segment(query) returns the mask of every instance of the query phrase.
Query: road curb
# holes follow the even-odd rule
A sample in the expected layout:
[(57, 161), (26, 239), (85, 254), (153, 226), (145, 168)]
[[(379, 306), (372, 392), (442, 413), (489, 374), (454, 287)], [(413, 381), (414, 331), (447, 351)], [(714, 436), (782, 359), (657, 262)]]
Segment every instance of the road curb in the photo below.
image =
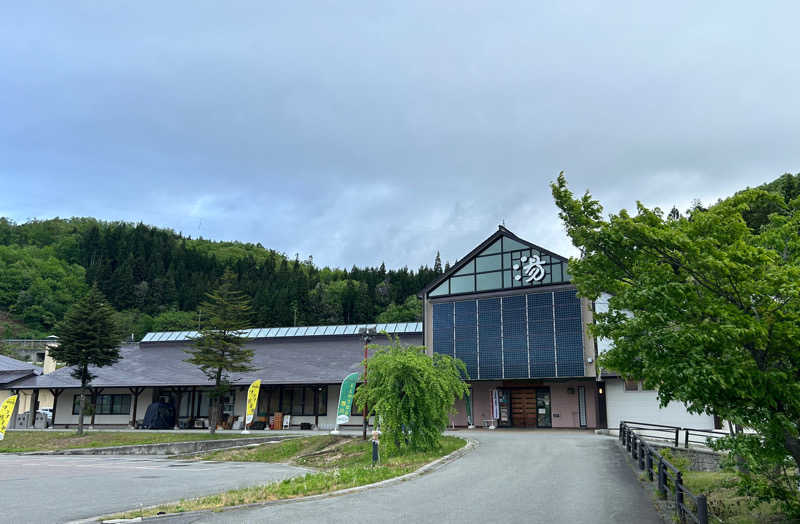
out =
[[(198, 515), (215, 512), (296, 503), (335, 497), (383, 487), (410, 480), (441, 468), (461, 457), (478, 446), (478, 441), (468, 437), (460, 437), (466, 439), (466, 444), (461, 448), (443, 457), (422, 466), (413, 472), (374, 483), (335, 491), (302, 497), (247, 504), (204, 510), (167, 514), (142, 518), (124, 519), (100, 520), (102, 516), (70, 522), (66, 524), (82, 524), (98, 522), (109, 524), (150, 521), (169, 517)], [(141, 509), (150, 509), (163, 505), (164, 503), (146, 507)]]
[(83, 456), (112, 455), (177, 455), (201, 453), (238, 447), (276, 442), (297, 437), (293, 435), (273, 435), (254, 437), (209, 440), (187, 441), (148, 444), (116, 446), (89, 448), (80, 448), (49, 451), (34, 451), (18, 453), (19, 455), (50, 456), (79, 455)]

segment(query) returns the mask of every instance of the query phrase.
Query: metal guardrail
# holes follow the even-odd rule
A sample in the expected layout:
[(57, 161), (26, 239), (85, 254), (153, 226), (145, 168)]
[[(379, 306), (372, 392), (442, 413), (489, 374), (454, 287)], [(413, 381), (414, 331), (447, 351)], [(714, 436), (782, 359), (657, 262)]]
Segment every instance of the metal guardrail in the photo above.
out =
[(682, 439), (684, 448), (689, 448), (691, 444), (708, 446), (710, 441), (728, 436), (728, 433), (717, 431), (646, 423), (630, 421), (621, 421), (631, 429), (639, 431), (640, 435), (651, 440), (663, 441), (675, 447), (679, 447)]
[(644, 429), (649, 431), (669, 433), (671, 441), (674, 433), (674, 443), (677, 448), (679, 432), (683, 428), (631, 422), (620, 422), (619, 435), (620, 442), (637, 462), (640, 470), (646, 470), (650, 482), (654, 481), (654, 463), (656, 468), (658, 491), (666, 497), (671, 497), (675, 504), (675, 510), (680, 522), (686, 522), (687, 518), (698, 524), (708, 524), (709, 518), (707, 500), (706, 496), (702, 494), (694, 495), (684, 485), (681, 471), (665, 459), (634, 430), (641, 430), (640, 426), (654, 426), (655, 430), (645, 427)]
[[(687, 448), (692, 444), (699, 444), (707, 446), (710, 441), (719, 439), (729, 435), (728, 433), (710, 430), (706, 430), (690, 428), (683, 428), (684, 432), (684, 447)], [(702, 438), (702, 440), (692, 440), (693, 435), (694, 436)]]

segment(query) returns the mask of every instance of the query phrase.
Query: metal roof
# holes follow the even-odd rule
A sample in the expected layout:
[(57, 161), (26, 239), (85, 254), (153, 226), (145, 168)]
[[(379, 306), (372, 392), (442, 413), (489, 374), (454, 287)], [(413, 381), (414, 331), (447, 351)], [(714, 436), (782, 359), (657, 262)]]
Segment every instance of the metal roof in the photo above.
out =
[[(359, 330), (366, 327), (375, 329), (377, 333), (398, 334), (409, 334), (422, 333), (422, 322), (403, 322), (397, 323), (360, 324), (315, 326), (256, 328), (243, 331), (242, 338), (253, 339), (280, 337), (297, 337), (343, 335), (357, 335)], [(167, 332), (149, 332), (142, 338), (141, 343), (188, 341), (199, 336), (198, 331), (171, 331)]]

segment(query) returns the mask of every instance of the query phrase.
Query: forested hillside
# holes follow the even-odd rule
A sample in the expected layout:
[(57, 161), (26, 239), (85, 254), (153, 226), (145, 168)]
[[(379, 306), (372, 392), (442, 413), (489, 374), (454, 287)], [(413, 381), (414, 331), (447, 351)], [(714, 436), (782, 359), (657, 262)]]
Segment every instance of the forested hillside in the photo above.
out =
[(253, 325), (261, 327), (339, 323), (417, 320), (420, 314), (419, 302), (414, 295), (443, 271), (437, 256), (434, 268), (388, 270), (384, 268), (318, 269), (311, 260), (288, 259), (285, 255), (258, 245), (187, 238), (171, 231), (140, 224), (102, 222), (91, 218), (54, 219), (18, 224), (0, 217), (0, 312), (8, 312), (16, 322), (0, 321), (0, 338), (32, 337), (48, 335), (73, 301), (95, 282), (115, 308), (126, 332), (139, 337), (149, 330), (195, 329), (199, 321), (198, 307), (206, 292), (214, 287), (227, 267), (237, 275), (241, 289), (251, 296), (254, 308)]

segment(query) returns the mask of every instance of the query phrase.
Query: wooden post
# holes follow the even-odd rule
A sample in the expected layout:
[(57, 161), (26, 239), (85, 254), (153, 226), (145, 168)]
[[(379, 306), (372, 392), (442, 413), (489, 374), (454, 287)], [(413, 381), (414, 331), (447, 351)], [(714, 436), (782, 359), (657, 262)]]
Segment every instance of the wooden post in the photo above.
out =
[(95, 424), (95, 420), (97, 408), (97, 398), (102, 392), (104, 388), (91, 388), (91, 392), (92, 412), (90, 425), (93, 427)]
[(39, 389), (33, 389), (32, 392), (30, 411), (30, 415), (27, 426), (30, 428), (35, 428), (36, 404), (38, 403)]
[(52, 412), (52, 427), (55, 428), (56, 421), (57, 409), (58, 399), (60, 395), (64, 390), (64, 388), (53, 388), (49, 390), (54, 397)]
[(183, 388), (179, 387), (175, 387), (177, 388), (172, 388), (172, 392), (175, 394), (176, 398), (175, 413), (174, 428), (175, 430), (179, 429), (180, 407), (182, 399)]
[(17, 401), (15, 402), (10, 421), (8, 427), (10, 429), (16, 429), (17, 415), (19, 410), (20, 402), (20, 389), (16, 389), (12, 390), (12, 394), (17, 396)]
[(319, 415), (318, 413), (319, 399), (322, 386), (316, 386), (314, 390), (314, 407), (315, 429), (319, 429)]
[(145, 388), (143, 387), (129, 387), (129, 391), (130, 391), (134, 398), (133, 407), (131, 417), (130, 426), (132, 429), (136, 429), (136, 419), (138, 407), (138, 399), (141, 394)]
[(195, 408), (196, 390), (196, 386), (192, 386), (191, 391), (191, 402), (189, 414), (189, 421), (190, 427), (193, 427), (196, 415)]

